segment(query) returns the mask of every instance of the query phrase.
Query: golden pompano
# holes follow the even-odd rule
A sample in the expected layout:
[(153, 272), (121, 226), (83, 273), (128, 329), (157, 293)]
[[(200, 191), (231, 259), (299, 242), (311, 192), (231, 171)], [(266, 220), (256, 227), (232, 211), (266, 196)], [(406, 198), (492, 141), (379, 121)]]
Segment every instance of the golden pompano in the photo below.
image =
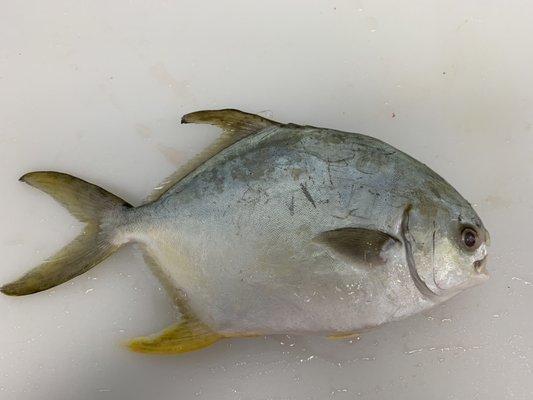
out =
[(385, 143), (367, 136), (328, 129), (280, 123), (236, 110), (199, 111), (186, 115), (182, 121), (217, 125), (225, 130), (218, 141), (179, 170), (151, 195), (146, 204), (136, 207), (92, 184), (66, 174), (55, 172), (34, 172), (24, 175), (21, 180), (51, 195), (86, 225), (84, 232), (58, 253), (17, 280), (0, 288), (6, 295), (26, 295), (53, 287), (87, 271), (126, 243), (141, 243), (148, 263), (163, 283), (181, 312), (181, 321), (156, 335), (135, 339), (129, 343), (133, 350), (155, 353), (180, 353), (205, 347), (224, 337), (248, 336), (279, 333), (314, 334), (341, 337), (422, 311), (487, 278), (485, 266), (489, 236), (479, 217), (466, 200), (443, 179), (423, 164)]

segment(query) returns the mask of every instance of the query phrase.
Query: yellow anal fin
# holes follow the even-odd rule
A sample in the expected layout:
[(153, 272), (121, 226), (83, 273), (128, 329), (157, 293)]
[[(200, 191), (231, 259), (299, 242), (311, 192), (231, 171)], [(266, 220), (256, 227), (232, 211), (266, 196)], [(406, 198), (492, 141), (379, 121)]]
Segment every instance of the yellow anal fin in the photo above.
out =
[(178, 324), (175, 324), (158, 333), (145, 337), (136, 338), (130, 341), (127, 345), (133, 351), (142, 353), (163, 354), (179, 354), (199, 350), (207, 347), (218, 341), (222, 336), (213, 331), (204, 324), (194, 319), (186, 319)]
[(350, 332), (346, 333), (339, 333), (327, 336), (328, 339), (335, 340), (347, 339), (356, 338), (360, 336), (360, 333), (358, 332)]

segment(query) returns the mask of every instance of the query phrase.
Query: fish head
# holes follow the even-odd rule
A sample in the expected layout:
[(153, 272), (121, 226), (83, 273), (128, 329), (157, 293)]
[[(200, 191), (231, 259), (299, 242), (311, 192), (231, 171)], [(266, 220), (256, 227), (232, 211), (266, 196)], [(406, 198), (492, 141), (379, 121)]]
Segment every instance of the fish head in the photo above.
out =
[(444, 300), (469, 287), (477, 285), (487, 280), (489, 276), (486, 267), (490, 237), (480, 218), (468, 202), (461, 197), (454, 191), (448, 199), (444, 194), (437, 198), (426, 196), (418, 204), (408, 205), (404, 212), (401, 225), (401, 233), (405, 247), (407, 260), (413, 280), (421, 292), (436, 299)]

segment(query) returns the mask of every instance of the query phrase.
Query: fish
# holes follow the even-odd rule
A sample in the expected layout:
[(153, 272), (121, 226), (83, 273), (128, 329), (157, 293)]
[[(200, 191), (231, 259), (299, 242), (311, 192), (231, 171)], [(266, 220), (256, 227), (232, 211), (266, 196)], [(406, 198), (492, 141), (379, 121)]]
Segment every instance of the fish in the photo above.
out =
[(488, 279), (486, 264), (490, 235), (475, 210), (451, 185), (427, 166), (383, 141), (361, 134), (291, 123), (286, 124), (234, 109), (197, 111), (183, 116), (181, 123), (212, 124), (223, 131), (215, 142), (171, 175), (141, 205), (135, 206), (96, 185), (62, 172), (37, 171), (24, 174), (20, 180), (50, 195), (85, 225), (82, 233), (51, 258), (0, 289), (7, 296), (23, 296), (47, 290), (83, 274), (126, 244), (137, 242), (149, 266), (176, 306), (176, 321), (163, 331), (129, 340), (128, 345), (132, 351), (156, 354), (179, 354), (208, 347), (223, 339), (277, 334), (320, 335), (334, 339), (343, 338), (426, 310)]

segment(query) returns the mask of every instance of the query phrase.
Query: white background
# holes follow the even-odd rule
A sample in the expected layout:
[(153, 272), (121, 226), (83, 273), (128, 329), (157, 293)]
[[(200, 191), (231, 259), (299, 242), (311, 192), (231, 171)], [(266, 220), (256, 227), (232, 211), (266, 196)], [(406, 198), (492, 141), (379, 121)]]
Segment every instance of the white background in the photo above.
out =
[(0, 283), (10, 281), (68, 242), (81, 226), (50, 198), (16, 180), (27, 171), (46, 169), (64, 171), (95, 182), (137, 205), (155, 185), (217, 136), (215, 127), (178, 125), (178, 119), (184, 113), (200, 109), (236, 107), (287, 122), (305, 123), (365, 133), (384, 140), (430, 165), (474, 204), (492, 235), (490, 262), (491, 280), (432, 311), (363, 335), (357, 342), (283, 336), (224, 341), (204, 351), (175, 358), (132, 354), (120, 345), (126, 339), (159, 330), (172, 322), (172, 312), (168, 299), (134, 247), (124, 249), (88, 273), (54, 290), (22, 298), (0, 297), (0, 399), (218, 399), (531, 399), (533, 395), (533, 274), (531, 266), (533, 205), (533, 31), (531, 2), (523, 1), (243, 1), (27, 1), (2, 2), (0, 21)]

